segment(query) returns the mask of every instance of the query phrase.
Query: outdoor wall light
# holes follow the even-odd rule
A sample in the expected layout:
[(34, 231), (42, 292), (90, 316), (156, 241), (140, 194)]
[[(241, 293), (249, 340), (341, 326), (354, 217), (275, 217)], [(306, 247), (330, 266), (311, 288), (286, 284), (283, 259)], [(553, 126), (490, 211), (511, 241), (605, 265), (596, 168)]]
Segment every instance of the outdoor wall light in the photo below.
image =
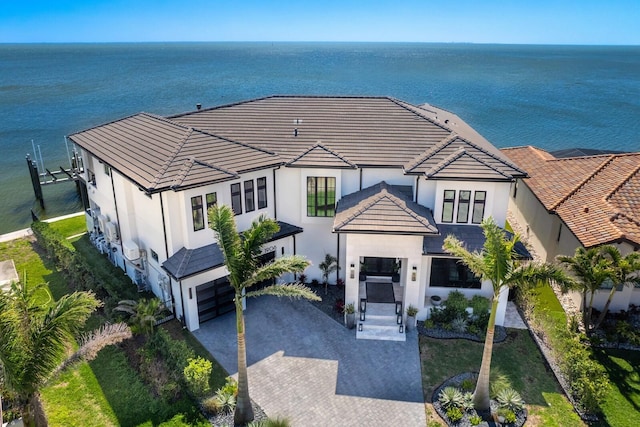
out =
[(363, 325), (364, 324), (360, 323), (359, 322), (358, 331), (362, 332), (363, 330)]
[(395, 311), (397, 315), (400, 315), (402, 312), (402, 303), (399, 301), (397, 301)]
[(365, 321), (365, 313), (364, 311), (360, 311), (360, 321)]
[(360, 312), (366, 312), (366, 300), (365, 298), (361, 298), (360, 301)]
[(399, 326), (399, 333), (404, 333), (404, 328), (402, 324)]
[(416, 281), (417, 275), (417, 266), (413, 265), (415, 266), (412, 266), (411, 281)]
[(355, 267), (354, 263), (351, 263), (350, 266), (350, 277), (352, 280), (355, 276)]
[(402, 314), (398, 314), (397, 317), (397, 324), (402, 325)]

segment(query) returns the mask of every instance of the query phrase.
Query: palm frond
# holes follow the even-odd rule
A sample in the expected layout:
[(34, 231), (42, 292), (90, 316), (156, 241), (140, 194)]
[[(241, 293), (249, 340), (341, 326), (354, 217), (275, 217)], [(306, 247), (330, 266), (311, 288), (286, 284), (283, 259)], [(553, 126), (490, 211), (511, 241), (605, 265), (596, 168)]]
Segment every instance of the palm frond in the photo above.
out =
[(219, 245), (222, 251), (229, 274), (231, 284), (235, 287), (243, 282), (241, 274), (242, 272), (242, 255), (241, 240), (237, 230), (233, 212), (227, 205), (218, 205), (209, 209), (208, 215), (210, 227), (214, 232)]
[(517, 286), (524, 289), (528, 289), (539, 286), (544, 283), (555, 282), (565, 292), (576, 287), (575, 281), (568, 276), (562, 268), (555, 264), (530, 262), (519, 267), (513, 270), (511, 274), (505, 278), (505, 284), (510, 287)]
[(280, 297), (286, 297), (296, 299), (302, 298), (314, 301), (321, 301), (321, 297), (319, 296), (312, 290), (306, 286), (299, 283), (293, 283), (289, 284), (281, 284), (268, 286), (259, 290), (247, 292), (245, 297), (254, 297), (266, 295), (270, 295)]
[(287, 256), (276, 259), (272, 262), (259, 267), (254, 271), (253, 275), (244, 282), (243, 287), (247, 288), (257, 283), (267, 280), (277, 278), (286, 273), (298, 273), (304, 271), (311, 263), (303, 257), (298, 255), (294, 255), (292, 256)]

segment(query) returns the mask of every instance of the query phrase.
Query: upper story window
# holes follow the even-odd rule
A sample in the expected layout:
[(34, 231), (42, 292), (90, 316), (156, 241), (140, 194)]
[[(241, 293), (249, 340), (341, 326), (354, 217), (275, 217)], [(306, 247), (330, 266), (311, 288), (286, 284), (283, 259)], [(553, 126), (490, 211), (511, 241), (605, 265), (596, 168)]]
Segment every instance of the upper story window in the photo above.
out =
[(88, 182), (94, 186), (98, 186), (96, 184), (96, 177), (94, 172), (89, 169), (87, 169), (87, 172)]
[(461, 223), (467, 223), (469, 215), (469, 208), (471, 195), (471, 191), (467, 190), (461, 190), (459, 193), (457, 217), (456, 222)]
[(242, 214), (242, 205), (241, 184), (239, 183), (231, 184), (231, 201), (232, 209), (235, 215), (239, 215)]
[(472, 223), (476, 224), (480, 224), (483, 220), (485, 207), (486, 197), (486, 191), (476, 191), (474, 195), (474, 202), (472, 219)]
[(312, 217), (333, 217), (335, 214), (336, 177), (307, 177), (307, 216)]
[(267, 184), (266, 177), (257, 178), (257, 197), (258, 209), (263, 209), (267, 207)]
[(254, 180), (249, 180), (244, 182), (245, 207), (245, 212), (250, 212), (255, 210), (255, 203), (254, 199), (255, 195), (254, 188)]
[(204, 229), (203, 201), (202, 196), (196, 196), (191, 198), (191, 205), (192, 213), (193, 227), (194, 231), (198, 231)]
[(445, 190), (444, 193), (443, 205), (442, 214), (442, 223), (449, 223), (453, 222), (453, 218), (455, 199), (455, 190)]
[(111, 174), (111, 170), (110, 166), (108, 166), (105, 162), (104, 167), (104, 173), (108, 176), (112, 175)]

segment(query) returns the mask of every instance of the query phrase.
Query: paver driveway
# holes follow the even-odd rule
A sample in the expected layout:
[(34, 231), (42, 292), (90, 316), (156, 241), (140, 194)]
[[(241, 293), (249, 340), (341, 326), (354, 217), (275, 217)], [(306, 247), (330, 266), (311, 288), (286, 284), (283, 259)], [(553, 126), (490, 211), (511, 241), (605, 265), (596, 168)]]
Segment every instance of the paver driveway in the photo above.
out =
[[(245, 313), (247, 352), (250, 395), (270, 417), (286, 416), (294, 426), (426, 426), (417, 335), (415, 330), (408, 334), (406, 342), (355, 340), (355, 330), (348, 330), (305, 301), (294, 301), (272, 297), (250, 299)], [(237, 347), (234, 313), (229, 313), (202, 325), (194, 334), (229, 373), (237, 374)]]

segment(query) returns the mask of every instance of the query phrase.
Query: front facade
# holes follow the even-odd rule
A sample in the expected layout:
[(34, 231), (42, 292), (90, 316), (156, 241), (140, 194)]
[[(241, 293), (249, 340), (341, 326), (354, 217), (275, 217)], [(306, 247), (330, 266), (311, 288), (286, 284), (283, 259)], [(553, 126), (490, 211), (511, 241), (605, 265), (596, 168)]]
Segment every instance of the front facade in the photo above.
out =
[[(313, 263), (305, 273), (308, 279), (321, 279), (320, 263), (327, 253), (337, 257), (340, 269), (330, 281), (345, 280), (346, 303), (354, 303), (357, 309), (371, 300), (375, 283), (390, 283), (394, 272), (400, 275), (389, 304), (397, 305), (400, 313), (411, 304), (419, 309), (418, 319), (428, 316), (431, 295), (445, 297), (456, 288), (468, 295), (492, 295), (491, 283), (481, 283), (441, 249), (445, 236), (455, 234), (472, 249), (482, 247), (483, 239), (479, 223), (490, 216), (502, 227), (505, 222), (511, 182), (526, 174), (455, 115), (429, 105), (418, 107), (390, 98), (316, 97), (270, 97), (163, 118), (142, 113), (71, 135), (70, 139), (81, 149), (87, 192), (87, 221), (97, 245), (142, 288), (148, 288), (166, 302), (191, 330), (198, 329), (200, 323), (232, 309), (222, 256), (207, 222), (207, 208), (221, 202), (233, 208), (239, 230), (245, 230), (258, 215), (264, 214), (277, 220), (282, 229), (263, 250), (264, 261), (290, 254), (304, 255)], [(507, 294), (502, 296), (497, 324), (502, 324)]]
[[(585, 155), (570, 157), (558, 157), (538, 148), (529, 146), (503, 149), (503, 153), (517, 165), (526, 170), (529, 176), (514, 181), (508, 208), (514, 215), (518, 223), (525, 227), (524, 236), (543, 261), (554, 262), (558, 255), (573, 255), (578, 247), (590, 248), (608, 244), (615, 245), (623, 255), (640, 250), (640, 153)], [(610, 307), (611, 311), (627, 310), (631, 304), (640, 305), (640, 288), (625, 286), (616, 291)], [(606, 287), (596, 293), (593, 306), (597, 309), (603, 309), (611, 289)], [(572, 297), (578, 307), (582, 302), (581, 294), (573, 291)]]

